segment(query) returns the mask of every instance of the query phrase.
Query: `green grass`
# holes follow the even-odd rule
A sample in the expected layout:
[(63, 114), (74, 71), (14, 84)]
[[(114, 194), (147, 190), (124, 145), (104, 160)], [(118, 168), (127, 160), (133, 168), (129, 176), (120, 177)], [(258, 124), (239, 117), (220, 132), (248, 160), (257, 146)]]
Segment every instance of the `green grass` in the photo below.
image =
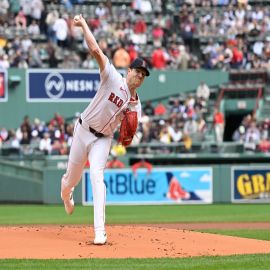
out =
[(198, 231), (204, 232), (218, 234), (225, 235), (242, 237), (247, 238), (255, 239), (266, 240), (270, 241), (270, 234), (269, 230), (265, 229), (259, 229), (261, 230), (255, 229), (251, 229), (233, 230), (229, 229), (231, 230), (225, 229), (227, 230), (215, 229), (217, 230), (210, 229), (206, 229), (208, 230), (200, 230)]
[[(246, 255), (219, 257), (203, 257), (181, 258), (174, 259), (170, 258), (154, 259), (92, 259), (70, 260), (11, 260), (13, 259), (0, 260), (0, 270), (7, 270), (11, 269), (18, 270), (54, 269), (77, 270), (84, 269), (107, 270), (169, 270), (180, 269), (197, 270), (263, 270), (270, 269), (270, 254), (255, 254), (253, 255)], [(199, 222), (270, 222), (270, 204), (215, 204), (213, 205), (186, 205), (140, 206), (107, 206), (107, 215), (106, 213), (107, 224), (123, 224), (164, 223)], [(76, 206), (73, 216), (66, 216), (63, 206), (29, 205), (0, 205), (0, 225), (47, 224), (93, 224), (93, 207), (88, 207)], [(204, 231), (214, 233), (267, 240), (270, 240), (270, 236), (268, 230), (210, 230), (204, 230)]]
[[(270, 222), (270, 204), (216, 204), (212, 205), (179, 205), (135, 206), (107, 206), (106, 211), (106, 224), (129, 224), (133, 223), (137, 224), (144, 223), (168, 223), (191, 222)], [(59, 205), (55, 206), (37, 205), (0, 205), (0, 225), (37, 224), (93, 224), (93, 207), (76, 206), (74, 214), (70, 216), (65, 215), (64, 207)]]
[(0, 268), (6, 270), (14, 269), (15, 270), (33, 270), (40, 269), (38, 270), (48, 269), (55, 270), (59, 269), (72, 270), (83, 270), (81, 269), (94, 270), (175, 270), (219, 270), (264, 270), (269, 269), (270, 262), (270, 258), (269, 254), (255, 254), (246, 256), (242, 255), (235, 256), (215, 257), (179, 258), (175, 259), (164, 258), (160, 259), (91, 259), (69, 260), (0, 260)]

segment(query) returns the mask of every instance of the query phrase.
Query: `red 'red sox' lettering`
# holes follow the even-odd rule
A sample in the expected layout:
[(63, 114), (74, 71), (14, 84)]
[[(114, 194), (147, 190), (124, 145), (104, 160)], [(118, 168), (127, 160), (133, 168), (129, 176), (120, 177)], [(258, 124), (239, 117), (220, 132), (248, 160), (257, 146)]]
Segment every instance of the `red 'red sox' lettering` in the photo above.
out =
[(123, 100), (118, 96), (117, 96), (113, 93), (111, 93), (108, 99), (110, 101), (114, 103), (119, 109), (123, 104)]

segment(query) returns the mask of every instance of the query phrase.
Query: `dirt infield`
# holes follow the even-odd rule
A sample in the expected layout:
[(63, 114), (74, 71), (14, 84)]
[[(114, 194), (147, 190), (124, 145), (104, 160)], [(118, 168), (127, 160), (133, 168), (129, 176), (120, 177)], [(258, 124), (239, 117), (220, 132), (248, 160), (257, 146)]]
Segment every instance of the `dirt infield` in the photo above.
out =
[(219, 235), (190, 231), (195, 229), (220, 228), (232, 228), (236, 229), (240, 228), (255, 229), (255, 228), (266, 229), (270, 229), (270, 223), (246, 223), (242, 224), (230, 223), (205, 223), (201, 224), (193, 223), (191, 224), (120, 225), (107, 226), (108, 242), (105, 246), (96, 246), (92, 244), (93, 234), (93, 228), (89, 226), (57, 226), (53, 225), (49, 226), (5, 226), (0, 227), (0, 258), (35, 258), (39, 259), (62, 258), (140, 258), (175, 257), (205, 256), (262, 253), (270, 253), (270, 241), (266, 241)]

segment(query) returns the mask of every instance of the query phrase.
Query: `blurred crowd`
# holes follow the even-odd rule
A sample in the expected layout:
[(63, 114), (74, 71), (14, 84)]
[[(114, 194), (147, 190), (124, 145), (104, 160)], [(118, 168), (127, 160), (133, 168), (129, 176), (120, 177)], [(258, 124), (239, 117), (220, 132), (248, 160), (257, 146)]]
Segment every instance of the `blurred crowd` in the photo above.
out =
[(270, 119), (268, 118), (267, 118), (260, 122), (258, 122), (255, 116), (251, 114), (247, 114), (243, 119), (240, 125), (234, 132), (232, 138), (232, 140), (236, 142), (243, 143), (245, 151), (254, 152), (269, 152), (270, 148)]
[[(268, 68), (270, 55), (270, 5), (250, 3), (246, 0), (141, 0), (125, 1), (119, 5), (112, 1), (104, 1), (94, 5), (86, 0), (0, 0), (0, 70), (11, 67), (28, 68), (81, 68), (94, 69), (98, 66), (88, 51), (80, 29), (73, 26), (73, 18), (75, 14), (83, 13), (100, 46), (117, 68), (126, 68), (138, 56), (145, 58), (153, 69), (161, 70), (168, 69), (182, 70), (199, 68), (228, 70), (233, 68), (238, 69)], [(226, 124), (223, 113), (217, 109), (213, 112), (211, 121), (205, 119), (209, 109), (208, 103), (211, 89), (202, 81), (195, 93), (170, 98), (169, 101), (153, 104), (149, 101), (143, 107), (142, 121), (132, 144), (155, 142), (167, 145), (173, 143), (183, 143), (186, 150), (190, 149), (193, 143), (203, 141), (206, 134), (213, 130), (216, 143), (222, 143)], [(73, 122), (67, 122), (57, 112), (48, 124), (36, 118), (31, 123), (27, 115), (18, 129), (8, 130), (2, 127), (0, 131), (0, 144), (4, 146), (16, 148), (30, 154), (36, 151), (48, 154), (64, 155), (68, 153), (72, 138), (74, 124), (78, 116), (74, 117)], [(257, 121), (255, 115), (247, 115), (235, 131), (231, 139), (236, 142), (244, 143), (246, 150), (267, 152), (270, 148), (269, 135), (270, 122), (267, 118), (262, 123)], [(169, 148), (161, 148), (166, 152)]]
[(226, 70), (232, 68), (268, 68), (270, 52), (270, 6), (262, 4), (250, 5), (247, 0), (134, 0), (129, 2), (125, 1), (120, 5), (113, 1), (105, 1), (95, 4), (85, 0), (0, 0), (0, 68), (16, 67), (25, 68), (38, 68), (42, 67), (59, 68), (84, 68), (93, 69), (98, 67), (88, 51), (80, 29), (73, 26), (73, 18), (75, 14), (83, 13), (100, 46), (117, 67), (122, 68), (128, 67), (131, 61), (138, 56), (145, 58), (154, 69), (221, 69)]
[(66, 123), (63, 117), (59, 113), (55, 113), (54, 117), (47, 123), (37, 118), (35, 118), (31, 124), (29, 117), (25, 116), (21, 124), (18, 128), (8, 130), (3, 127), (0, 130), (0, 145), (4, 148), (9, 148), (14, 150), (18, 150), (17, 153), (26, 155), (29, 154), (37, 154), (37, 153), (49, 155), (67, 155), (72, 141), (73, 136), (74, 122)]
[[(178, 96), (169, 98), (167, 101), (156, 103), (149, 101), (143, 104), (142, 111), (142, 118), (138, 129), (131, 146), (136, 146), (156, 144), (160, 146), (156, 152), (166, 154), (175, 151), (165, 146), (175, 143), (179, 143), (183, 146), (182, 150), (186, 152), (191, 151), (192, 144), (206, 142), (210, 139), (205, 136), (212, 134), (214, 141), (210, 141), (218, 145), (222, 145), (224, 138), (224, 132), (226, 123), (225, 118), (222, 112), (216, 108), (212, 112), (210, 104), (210, 88), (203, 80), (198, 86), (195, 93), (183, 93)], [(57, 111), (52, 118), (47, 123), (36, 118), (31, 121), (28, 116), (25, 116), (20, 126), (15, 129), (8, 130), (4, 127), (0, 127), (0, 148), (18, 149), (18, 153), (26, 155), (30, 154), (67, 155), (73, 138), (73, 130), (80, 113), (76, 113), (72, 119), (66, 120)], [(255, 152), (268, 152), (270, 149), (270, 120), (265, 118), (262, 122), (257, 121), (255, 114), (248, 114), (243, 119), (238, 128), (234, 131), (230, 140), (239, 143), (243, 144), (245, 150)], [(114, 157), (125, 155), (128, 151), (124, 147), (118, 144), (118, 135), (116, 132), (110, 154)], [(139, 147), (139, 153), (153, 153), (151, 147), (147, 148)], [(205, 117), (211, 115), (210, 120)]]

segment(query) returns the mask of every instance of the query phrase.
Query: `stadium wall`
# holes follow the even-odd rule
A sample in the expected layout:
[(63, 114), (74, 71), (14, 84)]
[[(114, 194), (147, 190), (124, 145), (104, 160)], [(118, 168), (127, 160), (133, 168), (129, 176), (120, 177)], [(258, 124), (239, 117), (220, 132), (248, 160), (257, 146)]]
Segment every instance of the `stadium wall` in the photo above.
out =
[[(26, 78), (27, 74), (27, 70), (23, 69), (16, 69), (12, 68), (8, 70), (6, 86), (7, 95), (7, 99), (0, 103), (0, 127), (4, 126), (9, 129), (18, 127), (21, 123), (25, 115), (29, 116), (32, 122), (36, 117), (44, 121), (49, 121), (53, 116), (56, 111), (65, 117), (72, 117), (76, 112), (80, 112), (86, 107), (90, 99), (86, 99), (82, 102), (71, 100), (67, 102), (63, 102), (63, 100), (51, 100), (39, 102), (27, 102), (27, 92), (28, 84)], [(182, 92), (193, 91), (196, 89), (200, 81), (204, 81), (210, 86), (216, 86), (228, 82), (229, 77), (228, 72), (199, 70), (197, 71), (165, 71), (167, 72), (151, 71), (151, 78), (146, 78), (143, 87), (139, 91), (140, 97), (142, 102), (149, 100), (157, 100), (178, 94)], [(34, 91), (39, 91), (45, 85), (41, 83), (40, 85), (36, 84)], [(39, 69), (38, 69), (35, 73), (44, 71)], [(61, 69), (56, 71), (61, 73)], [(77, 72), (75, 77), (81, 72)], [(51, 72), (49, 69), (47, 72)], [(73, 72), (72, 70), (68, 72)]]
[[(67, 157), (48, 157), (43, 162), (38, 164), (38, 166), (34, 166), (22, 161), (8, 161), (0, 160), (0, 203), (30, 203), (55, 204), (61, 204), (60, 193), (60, 188), (61, 178), (65, 170)], [(228, 203), (232, 202), (234, 183), (232, 170), (235, 164), (228, 164), (212, 165), (208, 165), (178, 166), (170, 167), (172, 171), (183, 168), (194, 169), (208, 169), (212, 170), (212, 203)], [(246, 164), (237, 164), (237, 167), (245, 171), (241, 174), (245, 175), (242, 183), (245, 190), (248, 191), (256, 192), (256, 188), (260, 188), (263, 194), (269, 194), (270, 183), (270, 173), (268, 172), (269, 164)], [(77, 203), (82, 203), (82, 183), (81, 181), (74, 193), (74, 198)], [(247, 175), (252, 174), (256, 176), (252, 176), (248, 181)], [(257, 195), (252, 193), (250, 198)], [(158, 166), (153, 169), (159, 169)], [(254, 189), (252, 191), (252, 184)]]

